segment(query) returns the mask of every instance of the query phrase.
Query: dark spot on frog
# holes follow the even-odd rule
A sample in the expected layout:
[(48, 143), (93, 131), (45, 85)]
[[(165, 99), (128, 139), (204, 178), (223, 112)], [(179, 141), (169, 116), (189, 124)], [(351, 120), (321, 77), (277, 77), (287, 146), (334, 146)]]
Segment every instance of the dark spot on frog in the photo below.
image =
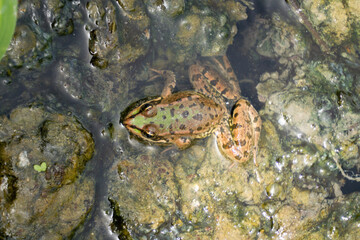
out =
[(172, 108), (170, 110), (171, 117), (174, 117), (175, 113), (174, 115), (175, 110), (176, 109)]
[(193, 129), (189, 129), (190, 134), (193, 134), (194, 130)]
[(240, 146), (245, 146), (246, 144), (246, 140), (242, 139), (244, 140), (240, 140)]
[(220, 93), (223, 95), (225, 95), (228, 91), (228, 89), (226, 88)]
[(172, 128), (172, 124), (169, 125), (169, 130), (172, 130), (173, 126)]
[(183, 118), (187, 118), (189, 114), (189, 112), (187, 111), (182, 112), (181, 114)]
[(228, 73), (231, 73), (232, 71), (232, 69), (230, 68), (228, 68), (226, 69)]
[(171, 135), (175, 135), (175, 132), (172, 130), (169, 131)]
[(234, 157), (236, 158), (234, 159), (240, 160), (242, 158), (240, 157), (242, 156), (238, 155)]
[(234, 116), (236, 119), (239, 114), (236, 112), (234, 115)]
[(197, 114), (193, 116), (194, 121), (195, 120), (200, 121), (202, 120), (202, 114), (201, 113), (197, 113)]
[(257, 115), (254, 119), (254, 123), (256, 123), (258, 121), (259, 117)]
[(179, 129), (184, 130), (186, 129), (186, 126), (183, 124), (182, 123), (179, 127)]
[(209, 70), (211, 70), (211, 68), (207, 66), (205, 66), (203, 71), (202, 72), (203, 75), (206, 75)]
[(205, 84), (204, 88), (206, 92), (212, 92), (210, 88), (209, 90), (209, 87), (206, 85)]
[(214, 86), (218, 84), (219, 83), (219, 79), (217, 78), (214, 80), (210, 81), (210, 84)]
[(197, 81), (201, 78), (201, 74), (196, 74), (192, 76), (192, 82), (196, 82)]
[(184, 105), (182, 103), (179, 107), (179, 109), (185, 108), (184, 107)]
[(232, 147), (233, 145), (231, 141), (227, 142), (225, 145), (224, 143), (222, 147), (225, 149), (228, 149)]
[(243, 106), (239, 103), (236, 103), (234, 107), (235, 108)]
[(205, 125), (206, 127), (210, 126), (210, 123), (208, 121)]
[(164, 107), (160, 107), (160, 110), (163, 111), (166, 109)]
[(192, 96), (189, 96), (187, 97), (189, 101), (192, 101), (192, 99), (193, 101)]
[(202, 129), (202, 127), (198, 127), (197, 130), (197, 131), (201, 131)]
[(164, 128), (164, 124), (160, 124), (160, 126), (159, 124), (160, 128)]
[(214, 119), (214, 115), (213, 114), (209, 114), (210, 118), (213, 119)]
[(162, 117), (165, 121), (166, 117), (164, 114)]
[(188, 139), (185, 137), (181, 137), (182, 142), (185, 143), (186, 143)]
[(223, 133), (224, 133), (224, 128), (222, 127), (220, 127), (220, 132)]
[(189, 108), (191, 108), (197, 106), (197, 105), (198, 104), (194, 103), (190, 105), (189, 104)]
[(200, 108), (203, 109), (205, 105), (202, 101), (200, 104)]
[(244, 154), (245, 158), (249, 156), (249, 152), (245, 151)]
[(256, 132), (260, 132), (260, 127), (256, 127), (255, 130)]
[(231, 127), (234, 129), (243, 127), (242, 126), (242, 125), (238, 123), (235, 124)]

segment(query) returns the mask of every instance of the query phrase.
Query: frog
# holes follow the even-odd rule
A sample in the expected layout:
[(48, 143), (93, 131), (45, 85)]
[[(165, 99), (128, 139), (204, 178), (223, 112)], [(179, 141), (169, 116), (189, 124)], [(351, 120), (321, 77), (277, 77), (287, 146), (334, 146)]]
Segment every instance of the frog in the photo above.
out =
[[(221, 61), (214, 57), (207, 61), (198, 61), (189, 67), (188, 76), (194, 90), (181, 91), (173, 93), (176, 83), (175, 74), (169, 70), (159, 70), (151, 68), (149, 69), (165, 79), (165, 85), (159, 97), (145, 98), (128, 107), (124, 113), (121, 122), (129, 132), (145, 142), (163, 145), (174, 144), (180, 149), (184, 149), (190, 146), (195, 139), (200, 139), (215, 134), (218, 148), (224, 157), (237, 162), (246, 162), (252, 157), (255, 163), (258, 144), (260, 136), (262, 121), (257, 111), (246, 98), (241, 97), (241, 92), (237, 78), (227, 57), (223, 56)], [(232, 111), (228, 110), (227, 106), (229, 102), (235, 102)]]

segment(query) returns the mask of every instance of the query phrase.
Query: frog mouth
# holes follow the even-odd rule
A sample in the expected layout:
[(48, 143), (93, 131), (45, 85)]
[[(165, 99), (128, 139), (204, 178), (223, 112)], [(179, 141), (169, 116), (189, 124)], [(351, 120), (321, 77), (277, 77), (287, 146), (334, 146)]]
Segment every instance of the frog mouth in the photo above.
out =
[(136, 126), (131, 123), (131, 120), (136, 116), (128, 116), (130, 117), (126, 117), (124, 120), (120, 120), (120, 124), (121, 123), (128, 129), (138, 129), (136, 130), (141, 131), (141, 129), (140, 129)]

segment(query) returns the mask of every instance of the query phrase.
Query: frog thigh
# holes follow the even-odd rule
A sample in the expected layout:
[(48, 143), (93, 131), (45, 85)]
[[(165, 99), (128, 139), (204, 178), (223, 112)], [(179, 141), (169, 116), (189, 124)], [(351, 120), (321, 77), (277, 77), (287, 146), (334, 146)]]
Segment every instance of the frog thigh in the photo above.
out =
[(231, 93), (234, 97), (235, 98), (231, 98), (227, 97), (229, 99), (240, 99), (241, 95), (241, 90), (239, 84), (239, 82), (235, 73), (234, 72), (230, 62), (227, 56), (225, 54), (222, 58), (222, 63), (215, 57), (212, 58), (213, 61), (218, 67), (221, 70), (222, 74), (222, 75), (226, 76), (228, 84), (230, 85)]

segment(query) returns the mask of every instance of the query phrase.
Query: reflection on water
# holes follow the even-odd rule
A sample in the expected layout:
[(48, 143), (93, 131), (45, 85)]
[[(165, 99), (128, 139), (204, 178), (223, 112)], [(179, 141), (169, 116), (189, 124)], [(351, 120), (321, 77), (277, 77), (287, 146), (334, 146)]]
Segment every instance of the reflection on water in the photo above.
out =
[[(0, 62), (0, 97), (1, 101), (0, 138), (0, 208), (3, 213), (0, 230), (0, 238), (33, 238), (62, 237), (78, 239), (100, 238), (111, 239), (241, 239), (270, 238), (313, 239), (334, 238), (355, 239), (359, 234), (358, 208), (359, 204), (359, 105), (360, 85), (358, 80), (359, 54), (360, 8), (357, 0), (335, 1), (308, 0), (304, 1), (198, 1), (77, 1), (65, 2), (54, 0), (41, 4), (29, 1), (19, 3), (17, 31), (6, 55)], [(242, 97), (250, 101), (261, 117), (262, 127), (256, 160), (238, 163), (228, 159), (219, 151), (214, 134), (207, 132), (185, 149), (148, 143), (145, 137), (134, 138), (121, 123), (120, 113), (137, 100), (160, 95), (165, 85), (164, 78), (156, 77), (150, 68), (173, 70), (177, 81), (173, 92), (194, 90), (189, 74), (190, 65), (227, 54), (239, 82)], [(200, 116), (194, 114), (195, 120), (185, 122), (179, 115), (179, 129), (173, 132), (174, 123), (168, 121), (165, 130), (178, 138), (180, 126), (191, 127)], [(151, 135), (164, 124), (160, 118), (138, 128), (139, 133)], [(239, 135), (245, 145), (253, 140), (249, 131)], [(154, 113), (147, 104), (145, 119)], [(20, 197), (36, 191), (26, 202)], [(251, 126), (242, 111), (243, 121)], [(94, 152), (88, 149), (94, 140)], [(186, 101), (190, 109), (193, 99)]]

